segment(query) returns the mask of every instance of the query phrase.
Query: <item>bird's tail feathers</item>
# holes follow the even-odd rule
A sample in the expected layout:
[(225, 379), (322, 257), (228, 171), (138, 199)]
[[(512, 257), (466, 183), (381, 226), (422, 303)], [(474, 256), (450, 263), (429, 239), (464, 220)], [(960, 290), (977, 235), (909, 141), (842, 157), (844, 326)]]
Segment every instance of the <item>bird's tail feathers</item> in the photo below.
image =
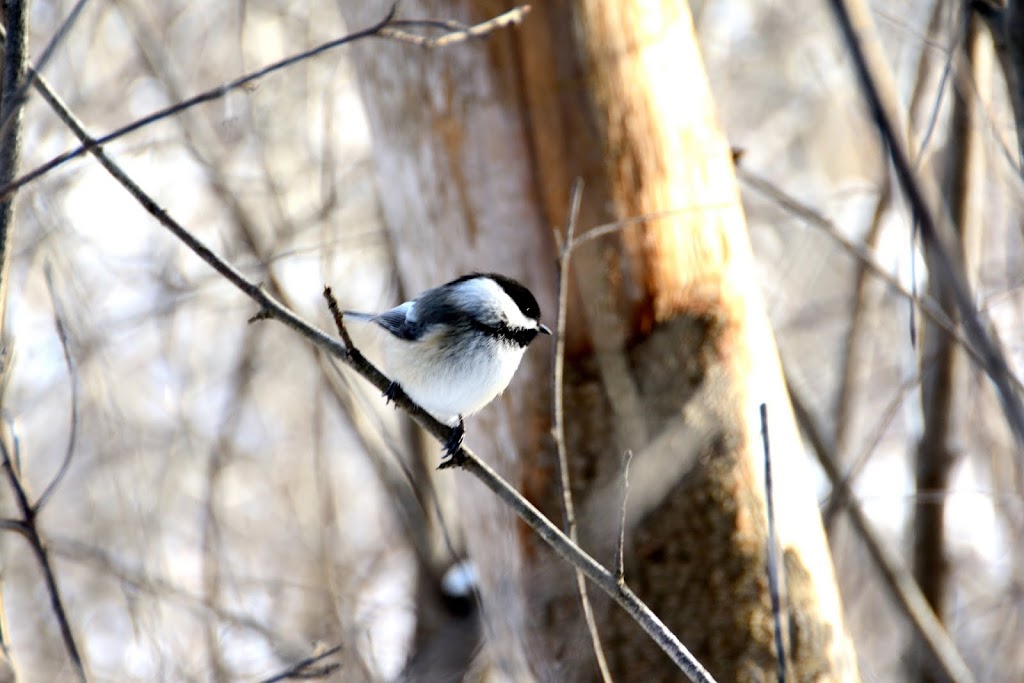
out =
[(343, 311), (343, 315), (346, 320), (349, 320), (361, 322), (372, 322), (376, 316), (376, 314), (353, 311), (349, 311)]

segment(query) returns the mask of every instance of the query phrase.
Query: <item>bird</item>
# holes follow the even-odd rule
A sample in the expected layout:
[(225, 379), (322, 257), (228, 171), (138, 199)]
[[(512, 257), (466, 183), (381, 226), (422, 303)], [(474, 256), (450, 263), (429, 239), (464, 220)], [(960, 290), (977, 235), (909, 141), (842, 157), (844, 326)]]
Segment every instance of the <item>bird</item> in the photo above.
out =
[(392, 400), (399, 388), (413, 401), (439, 420), (454, 428), (445, 445), (445, 460), (449, 459), (460, 449), (465, 433), (464, 418), (482, 409), (506, 389), (519, 365), (526, 349), (538, 334), (551, 335), (551, 330), (540, 322), (541, 311), (534, 295), (520, 282), (501, 274), (474, 272), (425, 291), (413, 299), (381, 313), (344, 311), (344, 319), (374, 324), (386, 332), (380, 339), (383, 370), (392, 382), (383, 395)]

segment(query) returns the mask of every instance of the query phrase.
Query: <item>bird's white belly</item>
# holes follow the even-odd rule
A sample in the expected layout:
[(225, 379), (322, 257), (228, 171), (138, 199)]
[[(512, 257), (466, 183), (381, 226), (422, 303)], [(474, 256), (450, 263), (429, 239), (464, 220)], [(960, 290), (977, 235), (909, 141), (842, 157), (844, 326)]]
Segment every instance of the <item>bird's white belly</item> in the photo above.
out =
[[(393, 347), (386, 362), (387, 369), (406, 368), (406, 372), (394, 372), (391, 376), (405, 391), (411, 399), (442, 421), (454, 424), (460, 415), (467, 416), (480, 410), (507, 387), (523, 356), (524, 348), (507, 344), (491, 345), (480, 345), (456, 356), (428, 343), (416, 349), (406, 342)], [(420, 356), (416, 362), (403, 362), (411, 359), (396, 357), (405, 354)]]

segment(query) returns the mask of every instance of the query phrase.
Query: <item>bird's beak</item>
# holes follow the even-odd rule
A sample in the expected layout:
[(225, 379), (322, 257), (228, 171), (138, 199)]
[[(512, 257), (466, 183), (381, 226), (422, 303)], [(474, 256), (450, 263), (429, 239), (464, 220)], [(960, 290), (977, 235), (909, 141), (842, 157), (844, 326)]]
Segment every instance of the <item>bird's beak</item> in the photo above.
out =
[(543, 334), (550, 335), (552, 334), (551, 330), (545, 325), (544, 324), (540, 324), (538, 328), (538, 331)]

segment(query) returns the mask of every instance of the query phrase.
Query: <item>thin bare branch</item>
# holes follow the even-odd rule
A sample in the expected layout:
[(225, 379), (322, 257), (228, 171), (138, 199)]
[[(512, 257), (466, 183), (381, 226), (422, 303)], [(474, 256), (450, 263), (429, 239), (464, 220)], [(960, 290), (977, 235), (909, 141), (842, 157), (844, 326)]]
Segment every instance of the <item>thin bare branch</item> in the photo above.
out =
[(327, 301), (329, 310), (332, 316), (339, 333), (346, 348), (355, 349), (344, 321), (344, 315), (337, 302), (330, 287), (325, 285), (323, 291), (323, 296)]
[(624, 452), (622, 467), (622, 490), (617, 540), (614, 564), (616, 581), (624, 584), (624, 557), (625, 533), (629, 486), (629, 470), (633, 455), (633, 451), (628, 449)]
[(317, 655), (304, 659), (278, 674), (262, 680), (261, 683), (276, 683), (280, 681), (292, 679), (317, 679), (326, 678), (336, 671), (341, 667), (341, 663), (332, 663), (317, 667), (315, 666), (324, 660), (342, 651), (342, 645), (337, 645)]
[[(565, 433), (563, 384), (564, 372), (565, 336), (569, 279), (571, 270), (571, 258), (584, 185), (582, 178), (576, 178), (572, 184), (565, 233), (561, 238), (561, 248), (559, 257), (558, 308), (555, 342), (553, 352), (552, 392), (553, 430), (559, 467), (559, 483), (562, 495), (562, 505), (566, 531), (571, 541), (578, 544), (578, 538)], [(613, 680), (601, 642), (597, 624), (589, 598), (585, 578), (581, 570), (576, 569), (575, 574), (581, 605), (599, 672), (603, 681), (609, 683)]]
[(44, 507), (69, 469), (77, 441), (77, 431), (79, 419), (79, 385), (76, 364), (70, 351), (67, 333), (66, 316), (54, 290), (52, 266), (48, 262), (43, 269), (53, 309), (55, 325), (62, 348), (67, 369), (71, 388), (71, 411), (68, 441), (62, 463), (58, 471), (39, 497), (34, 506), (37, 513)]
[[(958, 12), (957, 43), (964, 42), (963, 48), (957, 50), (955, 67), (958, 87), (954, 88), (953, 107), (947, 150), (947, 182), (946, 193), (959, 238), (958, 246), (951, 254), (961, 272), (968, 273), (970, 251), (975, 257), (978, 250), (967, 247), (979, 243), (984, 212), (979, 202), (979, 190), (984, 187), (983, 166), (980, 162), (983, 153), (978, 124), (980, 104), (968, 88), (958, 86), (969, 80), (983, 85), (991, 65), (981, 41), (981, 20), (969, 8)], [(963, 355), (947, 336), (940, 334), (927, 335), (923, 343), (935, 359), (922, 372), (921, 406), (924, 423), (916, 451), (915, 491), (947, 491), (954, 467), (962, 450), (959, 437), (963, 420), (968, 413), (964, 400), (967, 383)], [(936, 500), (918, 500), (913, 509), (912, 566), (915, 578), (940, 621), (944, 619), (950, 569), (946, 544), (946, 500), (942, 496)], [(934, 681), (930, 665), (917, 656), (921, 645), (913, 643), (910, 656), (917, 681)], [(928, 283), (935, 299), (941, 302), (951, 317), (955, 316), (954, 303), (939, 281)], [(972, 69), (977, 70), (973, 79), (967, 78)]]
[[(862, 349), (871, 332), (862, 328), (867, 312), (869, 284), (874, 282), (867, 277), (869, 268), (865, 260), (857, 259), (856, 266), (854, 303), (851, 310), (850, 331), (843, 355), (841, 377), (834, 423), (836, 432), (834, 453), (840, 465), (847, 461), (854, 417), (857, 373), (862, 367)], [(921, 116), (921, 111), (926, 103), (928, 76), (932, 72), (935, 50), (930, 47), (939, 31), (943, 14), (943, 2), (936, 1), (933, 5), (917, 63), (913, 90), (909, 98), (907, 139), (914, 140), (913, 125)], [(883, 219), (892, 207), (894, 189), (889, 177), (890, 167), (886, 159), (881, 166), (881, 187), (863, 245), (868, 253), (874, 253), (882, 234)], [(831, 524), (836, 507), (830, 503), (822, 514), (827, 528)], [(918, 146), (917, 164), (920, 164), (927, 140), (922, 140)], [(912, 314), (916, 313), (917, 302), (910, 302)], [(937, 97), (934, 106), (938, 107), (940, 101)]]
[(27, 537), (27, 528), (23, 521), (11, 519), (0, 519), (0, 529), (8, 531), (12, 531)]
[[(463, 26), (453, 22), (437, 22), (394, 20), (385, 28), (380, 31), (379, 35), (428, 48), (438, 48), (447, 46), (473, 38), (481, 38), (497, 30), (520, 24), (531, 9), (530, 5), (521, 5), (491, 19), (472, 26)], [(444, 35), (434, 38), (415, 35), (399, 30), (402, 26), (421, 28), (432, 23), (448, 32)]]
[(635, 225), (643, 225), (659, 219), (679, 216), (690, 213), (701, 213), (716, 210), (734, 210), (736, 206), (735, 202), (722, 202), (724, 203), (692, 204), (677, 208), (654, 212), (599, 225), (589, 229), (574, 239), (573, 249), (587, 242), (605, 235), (611, 234)]
[[(22, 516), (22, 520), (9, 520), (15, 523), (3, 525), (19, 532), (27, 541), (41, 570), (52, 610), (58, 623), (65, 649), (78, 679), (84, 683), (87, 679), (85, 668), (74, 637), (49, 556), (48, 551), (37, 526), (36, 508), (32, 505), (20, 474), (16, 469), (7, 441), (6, 434), (0, 434), (0, 455), (2, 455), (2, 466), (6, 474), (8, 482)], [(14, 435), (14, 430), (9, 421), (5, 421), (4, 428), (8, 434)]]
[[(938, 89), (931, 108), (924, 133), (919, 144), (914, 163), (915, 171), (919, 171), (925, 158), (925, 153), (931, 141), (939, 119), (939, 115), (951, 72), (953, 54), (956, 48), (952, 46), (943, 51), (946, 56)], [(918, 261), (917, 248), (919, 226), (916, 220), (912, 222), (908, 254), (910, 273), (910, 284), (912, 293), (917, 297), (918, 291), (917, 263)], [(934, 4), (928, 28), (929, 37), (937, 33), (942, 19), (944, 4), (937, 0)], [(917, 309), (911, 304), (909, 311), (910, 338), (913, 347), (918, 347)], [(914, 86), (923, 90), (926, 61), (923, 55), (929, 51), (924, 49), (918, 72), (919, 80)], [(908, 116), (904, 138), (907, 142), (908, 154), (913, 145), (912, 132), (913, 121)]]
[(909, 99), (906, 136), (912, 145), (915, 139), (913, 128), (921, 116), (921, 111), (927, 102), (925, 98), (929, 76), (934, 70), (934, 55), (942, 53), (946, 56), (942, 82), (932, 103), (925, 132), (917, 145), (916, 165), (920, 167), (924, 157), (941, 103), (945, 84), (945, 78), (950, 61), (948, 49), (944, 47), (940, 50), (931, 49), (930, 45), (937, 44), (944, 14), (945, 4), (939, 0), (933, 3), (916, 69), (913, 90)]
[(780, 566), (778, 561), (771, 467), (770, 444), (766, 404), (762, 403), (759, 408), (765, 472), (765, 493), (768, 529), (766, 561), (769, 592), (774, 622), (774, 638), (776, 650), (778, 683), (785, 683), (787, 677), (786, 656), (783, 635), (782, 613), (780, 587)]

